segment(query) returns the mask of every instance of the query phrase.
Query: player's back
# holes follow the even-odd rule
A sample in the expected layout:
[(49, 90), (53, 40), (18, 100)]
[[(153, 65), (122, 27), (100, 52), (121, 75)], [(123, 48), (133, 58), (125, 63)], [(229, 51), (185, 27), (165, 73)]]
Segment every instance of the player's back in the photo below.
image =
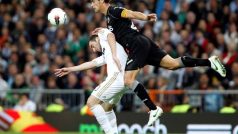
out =
[(122, 12), (124, 9), (125, 8), (118, 7), (114, 7), (110, 6), (108, 9), (107, 16), (106, 14), (107, 22), (107, 26), (110, 31), (114, 33), (117, 41), (119, 43), (125, 48), (126, 48), (126, 44), (137, 34), (138, 34), (138, 31), (136, 27), (130, 19), (124, 18), (121, 17)]

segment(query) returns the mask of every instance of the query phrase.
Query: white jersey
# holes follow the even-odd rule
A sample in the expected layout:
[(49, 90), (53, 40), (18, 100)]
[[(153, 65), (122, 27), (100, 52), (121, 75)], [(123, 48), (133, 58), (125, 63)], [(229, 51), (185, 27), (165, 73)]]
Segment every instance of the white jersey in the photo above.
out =
[[(108, 43), (107, 36), (110, 32), (111, 33), (108, 29), (102, 29), (98, 34), (102, 51), (102, 55), (94, 60), (98, 65), (99, 66), (104, 65), (102, 64), (107, 64), (107, 73), (108, 77), (109, 77), (113, 76), (115, 72), (119, 72), (118, 68), (112, 57), (112, 54), (111, 49)], [(118, 57), (122, 67), (122, 75), (124, 75), (124, 71), (126, 63), (127, 57), (127, 55), (125, 51), (121, 45), (117, 43), (116, 44), (116, 49), (117, 57)]]
[(120, 44), (116, 43), (116, 52), (122, 67), (121, 69), (122, 71), (121, 72), (119, 71), (117, 66), (112, 57), (112, 54), (111, 49), (108, 43), (107, 37), (109, 33), (111, 33), (108, 29), (105, 29), (101, 30), (99, 34), (98, 34), (101, 47), (103, 55), (93, 60), (94, 61), (96, 62), (97, 66), (101, 66), (102, 65), (107, 64), (107, 76), (106, 80), (96, 87), (92, 93), (92, 95), (93, 95), (101, 100), (101, 101), (106, 102), (113, 104), (114, 104), (118, 103), (124, 93), (124, 92), (128, 89), (124, 88), (124, 71), (126, 64), (127, 59), (127, 55), (123, 48)]

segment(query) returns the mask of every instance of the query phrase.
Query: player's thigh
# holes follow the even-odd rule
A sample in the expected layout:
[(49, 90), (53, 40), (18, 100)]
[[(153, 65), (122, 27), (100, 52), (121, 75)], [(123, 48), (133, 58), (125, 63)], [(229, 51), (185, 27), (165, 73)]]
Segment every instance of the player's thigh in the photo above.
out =
[(124, 85), (123, 81), (117, 81), (116, 78), (113, 82), (113, 80), (109, 80), (105, 81), (101, 84), (93, 91), (92, 95), (96, 97), (100, 100), (104, 102), (109, 102), (112, 98), (123, 90), (124, 86)]
[(127, 71), (136, 70), (145, 66), (147, 58), (149, 54), (150, 48), (150, 42), (146, 37), (139, 35), (135, 37), (135, 38), (130, 45), (128, 56), (128, 57), (125, 70)]
[(136, 70), (126, 71), (124, 75), (124, 81), (126, 86), (130, 86), (134, 81), (136, 79), (138, 72), (139, 74), (140, 69), (138, 69)]
[(151, 42), (151, 47), (147, 60), (147, 64), (155, 66), (160, 66), (161, 63), (163, 58), (167, 55), (167, 53), (156, 45), (155, 43)]
[(115, 95), (108, 103), (109, 104), (114, 105), (118, 104), (121, 99), (123, 95), (123, 93), (124, 95), (127, 90), (128, 92), (128, 88), (123, 88), (123, 90), (122, 90)]
[(119, 76), (122, 77), (120, 74), (120, 73), (117, 72), (113, 74), (114, 75), (110, 77), (106, 77), (108, 78), (104, 81), (93, 90), (92, 95), (93, 95), (98, 98), (100, 98), (112, 85), (116, 85), (114, 84), (119, 82), (117, 82)]
[(105, 103), (116, 104), (116, 103), (114, 100), (112, 103), (112, 100), (118, 96), (123, 90), (124, 86), (112, 86), (107, 89), (109, 90), (107, 90), (100, 96), (100, 100), (101, 100)]

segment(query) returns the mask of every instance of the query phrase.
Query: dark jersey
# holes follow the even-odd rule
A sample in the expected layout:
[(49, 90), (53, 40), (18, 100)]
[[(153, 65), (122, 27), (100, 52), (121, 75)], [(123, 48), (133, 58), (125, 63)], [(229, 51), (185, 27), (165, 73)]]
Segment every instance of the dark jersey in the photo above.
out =
[(127, 52), (128, 53), (128, 57), (125, 70), (127, 71), (131, 70), (135, 70), (139, 68), (141, 68), (148, 64), (150, 65), (159, 66), (162, 59), (167, 53), (162, 50), (151, 40), (147, 37), (142, 34), (139, 33), (137, 29), (134, 25), (132, 21), (129, 19), (121, 17), (123, 13), (123, 10), (127, 10), (126, 9), (119, 7), (115, 7), (109, 6), (106, 17), (107, 19), (107, 26), (109, 30), (115, 34), (116, 41), (122, 45)]
[(139, 33), (138, 32), (137, 28), (136, 28), (131, 20), (126, 18), (122, 18), (121, 15), (121, 14), (124, 9), (125, 8), (120, 7), (116, 7), (110, 6), (108, 9), (106, 17), (107, 21), (107, 26), (110, 31), (114, 33), (117, 41), (119, 43), (125, 48), (129, 47), (126, 45), (131, 43), (131, 40), (135, 34)]

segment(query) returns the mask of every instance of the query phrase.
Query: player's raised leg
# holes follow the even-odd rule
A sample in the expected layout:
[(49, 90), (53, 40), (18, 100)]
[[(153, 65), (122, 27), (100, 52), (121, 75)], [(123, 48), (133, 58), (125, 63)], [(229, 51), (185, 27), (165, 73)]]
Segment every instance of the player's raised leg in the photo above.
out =
[(135, 80), (136, 76), (139, 71), (139, 68), (138, 70), (126, 71), (125, 76), (125, 85), (134, 91), (135, 93), (144, 103), (150, 110), (150, 115), (148, 123), (149, 127), (150, 126), (154, 123), (163, 112), (163, 110), (159, 107), (154, 104), (150, 98), (145, 88), (142, 84)]
[(168, 55), (164, 56), (160, 63), (160, 66), (165, 68), (168, 69), (173, 70), (184, 67), (193, 67), (202, 66), (206, 66), (210, 67), (217, 72), (222, 76), (224, 77), (226, 76), (226, 72), (225, 68), (221, 63), (218, 57), (217, 56), (213, 56), (208, 59), (204, 59), (194, 58), (187, 56), (180, 57), (176, 59), (175, 59)]

